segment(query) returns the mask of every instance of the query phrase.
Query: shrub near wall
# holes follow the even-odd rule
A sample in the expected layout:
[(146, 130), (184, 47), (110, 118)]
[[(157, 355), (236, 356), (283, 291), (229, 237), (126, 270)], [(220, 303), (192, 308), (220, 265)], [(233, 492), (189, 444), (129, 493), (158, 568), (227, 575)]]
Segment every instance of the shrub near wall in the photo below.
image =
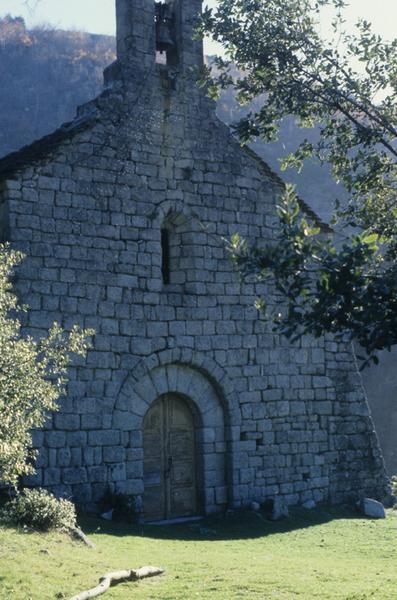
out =
[(26, 489), (15, 497), (12, 501), (7, 504), (1, 515), (1, 519), (14, 525), (27, 527), (35, 530), (46, 531), (53, 529), (67, 529), (76, 527), (76, 515), (75, 508), (72, 502), (64, 499), (58, 499), (50, 493), (42, 489)]

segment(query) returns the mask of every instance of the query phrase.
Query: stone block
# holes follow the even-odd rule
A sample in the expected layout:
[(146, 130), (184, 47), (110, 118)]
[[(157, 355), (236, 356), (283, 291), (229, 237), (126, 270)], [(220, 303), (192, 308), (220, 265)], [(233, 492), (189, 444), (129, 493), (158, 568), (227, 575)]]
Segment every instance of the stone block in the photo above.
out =
[(50, 486), (57, 485), (61, 483), (61, 470), (58, 468), (45, 468), (44, 473), (43, 482), (44, 486)]
[(94, 483), (91, 485), (92, 497), (92, 501), (97, 503), (101, 501), (109, 490), (109, 484), (107, 483)]
[(107, 480), (107, 467), (103, 466), (93, 466), (87, 468), (88, 480), (89, 482), (93, 483), (102, 482), (106, 482)]
[(205, 477), (205, 486), (208, 487), (221, 487), (225, 485), (225, 474), (223, 470), (217, 469), (219, 470), (210, 470), (206, 472)]
[(272, 514), (271, 516), (272, 520), (277, 521), (289, 517), (288, 505), (287, 505), (286, 501), (283, 496), (276, 495), (274, 498), (273, 505)]
[(68, 432), (66, 438), (66, 445), (70, 447), (85, 447), (87, 443), (87, 433), (84, 431), (75, 431), (73, 432)]
[(254, 471), (252, 468), (244, 468), (240, 470), (240, 483), (243, 484), (248, 484), (252, 482), (253, 481)]
[(82, 449), (82, 465), (85, 466), (89, 466), (94, 464), (94, 449), (91, 447), (87, 447)]
[(88, 440), (90, 445), (101, 446), (117, 446), (120, 440), (120, 432), (117, 430), (107, 429), (109, 430), (96, 430), (88, 432)]
[(131, 432), (130, 437), (130, 443), (131, 447), (136, 448), (141, 448), (143, 444), (143, 440), (142, 431), (138, 430), (136, 430)]
[(87, 472), (85, 468), (65, 468), (62, 473), (62, 479), (63, 483), (68, 484), (76, 484), (85, 483), (87, 480)]
[(82, 450), (80, 447), (76, 447), (71, 449), (71, 465), (69, 466), (78, 467), (82, 466)]
[(64, 432), (56, 431), (49, 431), (45, 432), (45, 444), (50, 448), (60, 448), (65, 446), (66, 442), (66, 436)]
[(120, 463), (125, 460), (126, 453), (125, 448), (121, 447), (113, 446), (108, 447), (103, 447), (103, 459), (104, 463)]
[(142, 418), (135, 415), (132, 412), (115, 410), (113, 414), (113, 427), (122, 431), (130, 431), (140, 427), (142, 422)]
[(121, 463), (117, 464), (113, 464), (109, 465), (109, 469), (108, 471), (109, 477), (109, 481), (115, 482), (124, 481), (126, 480), (126, 467), (124, 463)]
[(216, 438), (216, 433), (215, 428), (211, 427), (204, 427), (202, 431), (203, 439), (204, 443), (210, 443), (215, 442)]
[(80, 417), (77, 415), (58, 413), (54, 415), (54, 422), (56, 429), (67, 431), (75, 431), (80, 429)]
[(81, 417), (81, 426), (84, 431), (99, 429), (102, 425), (102, 423), (103, 419), (101, 414), (82, 414)]
[(143, 476), (143, 461), (141, 460), (135, 460), (131, 461), (126, 462), (126, 473), (127, 479), (135, 479), (142, 478)]
[(71, 461), (71, 452), (69, 448), (62, 448), (58, 450), (57, 457), (57, 464), (61, 467), (66, 467), (70, 465)]
[(215, 501), (217, 505), (223, 505), (227, 504), (228, 498), (227, 488), (225, 486), (215, 487)]
[(126, 495), (131, 495), (136, 496), (144, 493), (144, 487), (142, 479), (134, 479), (136, 480), (117, 481), (115, 484), (115, 489), (116, 493)]

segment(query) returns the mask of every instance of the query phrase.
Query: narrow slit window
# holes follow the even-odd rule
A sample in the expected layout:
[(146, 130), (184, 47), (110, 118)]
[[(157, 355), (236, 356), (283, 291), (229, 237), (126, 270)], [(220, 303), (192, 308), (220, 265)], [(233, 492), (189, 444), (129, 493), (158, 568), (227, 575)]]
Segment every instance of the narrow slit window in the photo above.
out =
[(170, 284), (170, 246), (169, 233), (168, 229), (161, 229), (161, 237), (162, 259), (162, 274), (163, 284)]

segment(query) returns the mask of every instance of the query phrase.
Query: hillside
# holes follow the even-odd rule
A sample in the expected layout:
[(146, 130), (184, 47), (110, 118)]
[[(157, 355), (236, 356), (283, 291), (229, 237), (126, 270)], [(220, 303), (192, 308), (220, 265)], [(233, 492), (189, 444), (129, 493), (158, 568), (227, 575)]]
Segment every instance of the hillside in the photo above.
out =
[(50, 132), (64, 122), (74, 118), (76, 107), (97, 95), (102, 87), (102, 73), (105, 66), (115, 59), (115, 41), (113, 37), (93, 35), (85, 33), (54, 30), (38, 29), (27, 31), (22, 19), (6, 17), (0, 20), (0, 157)]

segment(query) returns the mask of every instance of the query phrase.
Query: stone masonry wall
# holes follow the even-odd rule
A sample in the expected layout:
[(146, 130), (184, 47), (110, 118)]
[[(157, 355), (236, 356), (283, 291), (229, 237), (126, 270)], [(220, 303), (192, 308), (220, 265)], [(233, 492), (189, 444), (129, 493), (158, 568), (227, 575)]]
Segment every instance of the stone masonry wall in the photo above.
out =
[[(382, 459), (351, 349), (334, 341), (305, 339), (293, 347), (259, 320), (254, 305), (257, 294), (265, 293), (270, 304), (279, 301), (264, 285), (239, 283), (222, 241), (236, 231), (252, 240), (271, 239), (277, 226), (275, 206), (283, 185), (258, 158), (238, 146), (225, 126), (216, 119), (213, 106), (187, 74), (176, 78), (164, 67), (155, 64), (145, 77), (131, 72), (122, 84), (108, 76), (109, 88), (99, 99), (80, 109), (79, 118), (85, 125), (39, 158), (3, 178), (0, 194), (5, 235), (28, 256), (18, 271), (17, 290), (22, 300), (30, 305), (24, 331), (37, 336), (58, 320), (67, 330), (75, 323), (95, 329), (94, 345), (87, 358), (71, 368), (67, 398), (42, 432), (35, 433), (35, 444), (41, 449), (36, 477), (29, 483), (46, 487), (93, 510), (108, 489), (141, 497), (143, 490), (142, 420), (151, 403), (163, 393), (176, 392), (190, 397), (202, 417), (197, 440), (202, 463), (201, 506), (206, 513), (282, 495), (290, 505), (308, 500), (341, 502), (367, 495), (383, 498), (388, 488)], [(161, 231), (165, 222), (175, 243), (169, 284), (163, 284)]]

